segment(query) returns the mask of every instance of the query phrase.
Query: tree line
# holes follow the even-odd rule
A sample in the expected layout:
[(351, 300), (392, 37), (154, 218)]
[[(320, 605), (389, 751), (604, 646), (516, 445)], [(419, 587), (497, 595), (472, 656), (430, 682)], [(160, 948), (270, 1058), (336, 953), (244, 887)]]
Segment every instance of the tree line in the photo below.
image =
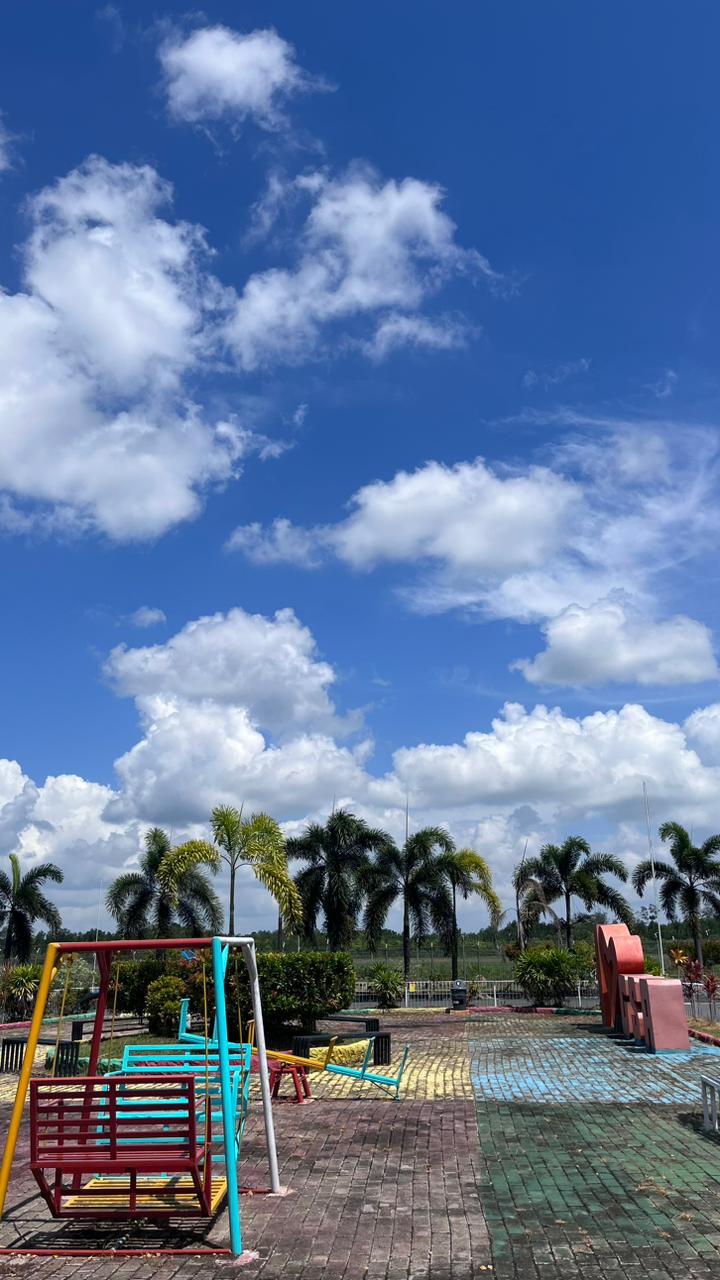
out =
[[(242, 809), (218, 805), (210, 816), (211, 840), (191, 840), (175, 846), (162, 827), (148, 829), (137, 868), (118, 875), (108, 890), (105, 903), (121, 937), (205, 936), (223, 930), (224, 908), (210, 878), (226, 866), (229, 874), (228, 932), (237, 932), (237, 875), (242, 866), (248, 868), (276, 901), (282, 926), (313, 943), (321, 920), (329, 949), (348, 948), (361, 931), (370, 952), (377, 950), (391, 908), (397, 903), (401, 909), (404, 977), (410, 976), (411, 945), (435, 936), (451, 959), (452, 978), (458, 974), (458, 900), (475, 896), (488, 907), (492, 929), (497, 930), (505, 917), (487, 861), (473, 849), (459, 848), (442, 827), (423, 827), (398, 845), (389, 834), (344, 809), (334, 810), (325, 823), (309, 823), (302, 834), (285, 839), (279, 824), (264, 812), (244, 818)], [(594, 852), (582, 836), (570, 836), (561, 844), (545, 844), (537, 855), (520, 860), (513, 873), (518, 948), (524, 950), (542, 920), (555, 926), (559, 945), (572, 948), (574, 926), (585, 917), (572, 909), (577, 900), (588, 914), (599, 907), (632, 926), (633, 910), (611, 878), (626, 884), (629, 878), (624, 862), (614, 855)], [(671, 922), (683, 918), (693, 939), (696, 960), (702, 965), (702, 917), (705, 909), (720, 917), (720, 834), (697, 846), (682, 825), (668, 821), (659, 828), (670, 858), (654, 861), (659, 905)], [(62, 930), (59, 912), (42, 890), (47, 881), (62, 883), (64, 873), (53, 863), (41, 863), (23, 874), (18, 857), (12, 853), (10, 875), (0, 870), (0, 930), (4, 930), (3, 954), (5, 962), (30, 958), (34, 924), (41, 920), (55, 936)], [(630, 880), (641, 899), (652, 881), (653, 866), (649, 857), (637, 865)], [(300, 870), (292, 876), (289, 862), (300, 863)]]
[(594, 853), (586, 840), (578, 836), (568, 837), (562, 845), (546, 844), (538, 855), (522, 861), (515, 869), (512, 881), (515, 890), (518, 945), (523, 951), (539, 919), (549, 919), (556, 925), (559, 941), (571, 948), (573, 940), (573, 924), (581, 917), (573, 915), (572, 900), (579, 899), (587, 913), (599, 906), (608, 909), (616, 919), (631, 926), (634, 922), (633, 912), (625, 897), (605, 878), (609, 874), (624, 883), (629, 879), (641, 899), (655, 878), (658, 891), (658, 904), (669, 921), (684, 920), (692, 937), (696, 961), (703, 966), (702, 926), (703, 910), (720, 917), (720, 834), (710, 836), (700, 845), (694, 845), (690, 834), (681, 824), (669, 821), (659, 827), (660, 838), (667, 847), (670, 860), (646, 858), (637, 865), (630, 878), (623, 862), (614, 855)]

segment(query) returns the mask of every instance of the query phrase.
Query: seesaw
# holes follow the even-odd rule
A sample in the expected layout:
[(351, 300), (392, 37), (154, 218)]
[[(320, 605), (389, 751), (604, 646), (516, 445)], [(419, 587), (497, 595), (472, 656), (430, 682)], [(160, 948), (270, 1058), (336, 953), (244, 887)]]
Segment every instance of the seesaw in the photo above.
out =
[[(363, 1063), (358, 1068), (334, 1062), (333, 1057), (338, 1037), (331, 1038), (324, 1057), (313, 1058), (275, 1050), (266, 1050), (266, 1055), (270, 1064), (277, 1062), (303, 1068), (307, 1071), (320, 1072), (347, 1077), (362, 1083), (373, 1084), (393, 1094), (397, 1101), (400, 1097), (400, 1086), (409, 1055), (409, 1045), (405, 1045), (395, 1076), (370, 1070), (375, 1036), (370, 1035)], [(181, 1003), (178, 1031), (178, 1042), (190, 1044), (204, 1044), (204, 1039), (188, 1030), (189, 999), (185, 998)]]

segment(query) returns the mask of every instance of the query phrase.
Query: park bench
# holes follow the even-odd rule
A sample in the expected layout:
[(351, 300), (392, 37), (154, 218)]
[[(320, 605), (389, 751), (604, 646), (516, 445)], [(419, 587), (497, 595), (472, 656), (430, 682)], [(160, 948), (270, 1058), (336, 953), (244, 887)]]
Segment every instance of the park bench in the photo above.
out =
[[(294, 1037), (292, 1044), (292, 1054), (308, 1058), (310, 1047), (315, 1046), (325, 1046), (329, 1044), (333, 1033), (319, 1033), (311, 1035), (299, 1035)], [(389, 1032), (375, 1032), (373, 1046), (373, 1062), (374, 1066), (383, 1065), (389, 1065), (391, 1061), (391, 1036)], [(354, 1033), (335, 1037), (337, 1044), (355, 1043), (360, 1037)]]
[(361, 1025), (367, 1034), (377, 1034), (380, 1030), (379, 1018), (375, 1017), (369, 1017), (361, 1014), (339, 1013), (337, 1014), (327, 1015), (320, 1020), (324, 1021), (354, 1023)]
[[(219, 1057), (217, 1045), (200, 1046), (185, 1044), (141, 1044), (125, 1045), (120, 1070), (108, 1078), (136, 1077), (148, 1072), (159, 1079), (163, 1073), (175, 1075), (186, 1073), (194, 1077), (198, 1107), (198, 1127), (204, 1126), (206, 1105), (205, 1088), (207, 1082), (209, 1111), (212, 1123), (222, 1125), (220, 1070)], [(231, 1049), (229, 1055), (231, 1107), (239, 1126), (235, 1141), (239, 1148), (239, 1139), (245, 1127), (249, 1105), (251, 1050), (249, 1044)], [(222, 1162), (225, 1157), (215, 1152), (211, 1158), (216, 1162)]]
[[(52, 1052), (48, 1055), (51, 1063), (57, 1048), (57, 1058), (56, 1075), (69, 1076), (78, 1074), (81, 1041), (75, 1037), (69, 1041), (62, 1040), (58, 1043), (56, 1037), (39, 1037), (38, 1046), (50, 1048)], [(0, 1047), (0, 1074), (20, 1074), (28, 1039), (26, 1035), (22, 1036), (4, 1038)]]

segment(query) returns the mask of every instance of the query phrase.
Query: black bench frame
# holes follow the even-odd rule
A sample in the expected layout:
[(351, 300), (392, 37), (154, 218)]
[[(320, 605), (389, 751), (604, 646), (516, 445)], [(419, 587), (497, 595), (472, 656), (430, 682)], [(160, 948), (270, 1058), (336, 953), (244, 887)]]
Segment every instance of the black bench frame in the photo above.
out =
[[(346, 1035), (335, 1036), (331, 1033), (317, 1034), (299, 1035), (294, 1038), (292, 1044), (292, 1054), (302, 1057), (309, 1057), (309, 1050), (311, 1046), (327, 1046), (333, 1038), (337, 1044), (355, 1043), (364, 1036), (350, 1033)], [(374, 1032), (373, 1061), (374, 1065), (389, 1065), (391, 1061), (391, 1036), (389, 1032), (380, 1033)]]

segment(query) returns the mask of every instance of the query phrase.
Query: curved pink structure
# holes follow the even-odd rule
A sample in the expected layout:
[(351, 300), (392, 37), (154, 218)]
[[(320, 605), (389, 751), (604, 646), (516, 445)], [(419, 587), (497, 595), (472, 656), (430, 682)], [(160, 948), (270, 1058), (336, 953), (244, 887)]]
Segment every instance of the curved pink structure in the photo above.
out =
[(681, 1050), (689, 1048), (689, 1037), (683, 997), (682, 984), (678, 981), (644, 974), (645, 963), (642, 942), (638, 935), (632, 935), (625, 924), (596, 926), (595, 937), (598, 981), (604, 1026), (644, 1043), (651, 1052)]

